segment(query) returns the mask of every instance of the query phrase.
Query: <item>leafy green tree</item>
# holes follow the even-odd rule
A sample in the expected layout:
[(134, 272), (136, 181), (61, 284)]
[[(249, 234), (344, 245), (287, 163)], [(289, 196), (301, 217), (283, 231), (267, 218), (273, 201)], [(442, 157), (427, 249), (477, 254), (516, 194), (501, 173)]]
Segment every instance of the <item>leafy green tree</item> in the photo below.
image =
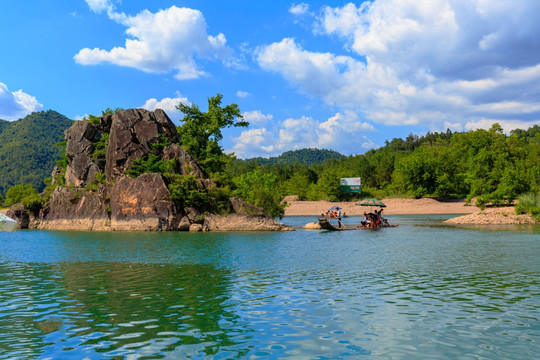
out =
[(6, 198), (5, 200), (7, 205), (10, 206), (22, 202), (24, 198), (35, 195), (39, 195), (36, 189), (30, 184), (21, 184), (10, 187), (6, 193)]
[(261, 172), (259, 169), (243, 175), (233, 180), (235, 187), (233, 194), (235, 196), (242, 199), (251, 204), (262, 207), (270, 216), (282, 218), (284, 212), (285, 204), (281, 203), (283, 197), (276, 190), (278, 184), (276, 175)]
[(27, 196), (22, 199), (22, 202), (26, 210), (27, 210), (34, 214), (34, 217), (38, 215), (39, 211), (42, 207), (43, 203), (43, 199), (42, 198), (39, 194), (35, 193), (36, 194), (31, 194)]
[(285, 183), (285, 189), (287, 195), (298, 195), (299, 200), (306, 200), (307, 196), (310, 186), (310, 179), (305, 174), (296, 173), (289, 178)]
[(196, 104), (189, 106), (181, 103), (176, 107), (184, 114), (184, 118), (181, 119), (182, 125), (177, 127), (181, 144), (195, 159), (204, 171), (210, 174), (223, 171), (225, 164), (231, 160), (233, 156), (225, 155), (219, 143), (223, 139), (222, 130), (231, 127), (247, 127), (249, 123), (243, 120), (240, 110), (237, 104), (231, 104), (224, 107), (221, 106), (222, 98), (222, 94), (218, 94), (214, 97), (208, 98), (208, 112), (202, 112)]
[(332, 168), (323, 172), (320, 176), (318, 182), (319, 189), (325, 194), (327, 199), (331, 201), (335, 201), (342, 200), (344, 196), (340, 188), (340, 179), (342, 176), (338, 173), (337, 169)]

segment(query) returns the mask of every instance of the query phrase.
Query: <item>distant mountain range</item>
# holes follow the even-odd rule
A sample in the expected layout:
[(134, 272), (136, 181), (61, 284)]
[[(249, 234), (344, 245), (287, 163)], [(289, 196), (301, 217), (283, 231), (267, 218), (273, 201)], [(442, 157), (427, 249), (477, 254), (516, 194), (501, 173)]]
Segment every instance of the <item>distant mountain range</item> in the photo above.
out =
[(60, 149), (56, 144), (64, 140), (64, 131), (72, 125), (73, 121), (55, 111), (50, 111), (35, 112), (22, 119), (15, 121), (0, 120), (0, 194), (4, 195), (11, 185), (31, 183), (40, 192), (44, 187), (43, 179), (50, 176), (56, 162), (60, 157)]
[(306, 148), (304, 149), (294, 150), (288, 151), (276, 157), (264, 158), (260, 157), (245, 159), (246, 162), (256, 162), (262, 165), (270, 165), (279, 164), (290, 165), (296, 163), (298, 163), (309, 166), (315, 164), (322, 163), (331, 158), (339, 159), (345, 156), (333, 150), (310, 148)]

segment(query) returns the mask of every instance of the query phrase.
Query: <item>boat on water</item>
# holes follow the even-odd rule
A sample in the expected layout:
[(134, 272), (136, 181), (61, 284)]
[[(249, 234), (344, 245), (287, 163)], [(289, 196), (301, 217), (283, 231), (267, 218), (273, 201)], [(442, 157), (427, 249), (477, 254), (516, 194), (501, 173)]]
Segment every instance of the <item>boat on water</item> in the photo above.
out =
[(17, 227), (17, 222), (14, 220), (1, 213), (0, 214), (0, 232), (12, 232), (16, 231)]
[(319, 218), (318, 216), (318, 222), (322, 230), (323, 229), (333, 231), (351, 230), (355, 228), (349, 228), (342, 224), (339, 219), (335, 219), (339, 222), (337, 223), (339, 224), (335, 225), (330, 222), (330, 218), (320, 216)]
[(387, 222), (383, 222), (377, 225), (373, 226), (354, 225), (352, 227), (351, 225), (345, 226), (345, 224), (339, 222), (336, 225), (331, 222), (331, 218), (320, 216), (318, 218), (318, 223), (321, 229), (332, 231), (358, 230), (378, 230), (382, 228), (396, 227), (400, 224), (390, 224)]
[[(380, 211), (369, 212), (369, 214), (364, 213), (364, 219), (359, 225), (350, 225), (346, 226), (341, 221), (341, 207), (336, 205), (329, 208), (327, 212), (318, 217), (318, 223), (321, 229), (333, 231), (354, 230), (378, 230), (382, 228), (393, 227), (397, 227), (399, 224), (389, 224), (387, 220), (381, 216), (384, 207), (387, 207), (382, 201), (375, 199), (365, 199), (355, 204), (359, 206), (374, 207), (379, 207)], [(334, 224), (330, 221), (333, 219), (337, 220), (337, 224)]]

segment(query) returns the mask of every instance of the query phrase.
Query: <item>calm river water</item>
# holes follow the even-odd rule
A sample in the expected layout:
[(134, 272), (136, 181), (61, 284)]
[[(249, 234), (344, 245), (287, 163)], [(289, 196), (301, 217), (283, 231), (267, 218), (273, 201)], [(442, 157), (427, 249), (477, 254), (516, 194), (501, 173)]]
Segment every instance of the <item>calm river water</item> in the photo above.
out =
[[(390, 222), (400, 223), (400, 227), (371, 231), (350, 231), (338, 233), (302, 230), (274, 233), (123, 233), (24, 231), (0, 234), (0, 359), (41, 359), (162, 358), (179, 359), (280, 358), (307, 359), (377, 358), (408, 359), (536, 359), (540, 350), (540, 227), (449, 227), (440, 223), (449, 216), (388, 216)], [(306, 217), (288, 217), (283, 222), (298, 227), (315, 219)]]

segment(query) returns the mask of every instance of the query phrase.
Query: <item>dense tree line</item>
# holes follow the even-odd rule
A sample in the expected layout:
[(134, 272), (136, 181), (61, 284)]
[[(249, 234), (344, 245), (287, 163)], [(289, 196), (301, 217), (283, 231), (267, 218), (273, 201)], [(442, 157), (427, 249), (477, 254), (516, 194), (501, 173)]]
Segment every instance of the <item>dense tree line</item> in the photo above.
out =
[(287, 151), (276, 157), (265, 158), (259, 157), (248, 159), (250, 163), (261, 165), (273, 165), (278, 164), (291, 165), (295, 163), (303, 164), (309, 166), (315, 164), (321, 163), (331, 158), (339, 159), (345, 157), (338, 152), (332, 150), (311, 148), (305, 148), (303, 149)]
[(453, 198), (465, 198), (470, 201), (474, 198), (478, 205), (510, 203), (521, 194), (528, 192), (538, 192), (540, 181), (540, 127), (536, 125), (526, 130), (513, 130), (509, 136), (504, 134), (498, 123), (487, 130), (477, 130), (466, 132), (433, 132), (420, 137), (412, 134), (405, 139), (396, 138), (386, 142), (385, 146), (359, 155), (331, 159), (308, 166), (299, 162), (288, 165), (276, 162), (263, 164), (252, 159), (230, 164), (227, 169), (234, 183), (254, 182), (253, 177), (259, 177), (262, 183), (268, 174), (274, 177), (273, 191), (285, 195), (298, 195), (301, 200), (352, 200), (356, 195), (340, 193), (338, 180), (343, 177), (362, 177), (362, 196), (391, 196)]

